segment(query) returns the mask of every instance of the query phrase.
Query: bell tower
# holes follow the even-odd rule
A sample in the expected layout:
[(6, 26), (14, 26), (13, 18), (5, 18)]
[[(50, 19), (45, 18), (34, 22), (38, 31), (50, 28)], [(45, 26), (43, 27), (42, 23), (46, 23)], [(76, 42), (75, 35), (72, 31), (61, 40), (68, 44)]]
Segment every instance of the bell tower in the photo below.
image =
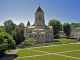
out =
[(44, 17), (44, 13), (40, 6), (39, 6), (35, 13), (35, 27), (41, 26), (39, 27), (45, 27), (45, 22)]

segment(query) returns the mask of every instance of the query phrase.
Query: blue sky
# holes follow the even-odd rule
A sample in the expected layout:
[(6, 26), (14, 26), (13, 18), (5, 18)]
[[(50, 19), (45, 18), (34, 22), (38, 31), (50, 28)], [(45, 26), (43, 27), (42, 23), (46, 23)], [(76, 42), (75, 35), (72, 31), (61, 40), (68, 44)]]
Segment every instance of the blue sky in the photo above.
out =
[(41, 7), (45, 13), (45, 20), (47, 25), (50, 19), (57, 19), (61, 21), (61, 23), (69, 22), (70, 23), (74, 22), (79, 23), (80, 23), (80, 0), (0, 0), (0, 25), (3, 25), (4, 21), (9, 20), (7, 19), (11, 19), (14, 23), (19, 24), (21, 22), (23, 22), (26, 26), (28, 19), (32, 25), (33, 24), (35, 19), (34, 17), (36, 16), (34, 16), (36, 9), (37, 11), (37, 9), (39, 5), (39, 2)]

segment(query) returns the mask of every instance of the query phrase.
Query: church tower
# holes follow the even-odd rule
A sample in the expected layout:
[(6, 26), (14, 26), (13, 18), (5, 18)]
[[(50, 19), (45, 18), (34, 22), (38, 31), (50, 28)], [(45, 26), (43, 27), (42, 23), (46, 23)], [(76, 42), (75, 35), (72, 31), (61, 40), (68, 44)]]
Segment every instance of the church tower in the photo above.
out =
[(44, 13), (40, 6), (39, 6), (35, 13), (35, 27), (39, 27), (39, 26), (43, 28), (45, 28), (45, 22), (44, 17)]

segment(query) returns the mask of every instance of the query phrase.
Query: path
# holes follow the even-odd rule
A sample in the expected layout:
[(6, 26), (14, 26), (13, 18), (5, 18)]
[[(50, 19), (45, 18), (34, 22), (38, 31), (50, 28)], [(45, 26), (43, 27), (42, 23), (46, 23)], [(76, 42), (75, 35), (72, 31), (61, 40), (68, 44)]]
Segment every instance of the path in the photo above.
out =
[(4, 57), (0, 58), (0, 60), (12, 60), (16, 54), (19, 49), (13, 49), (15, 50), (10, 50), (10, 52), (6, 55)]

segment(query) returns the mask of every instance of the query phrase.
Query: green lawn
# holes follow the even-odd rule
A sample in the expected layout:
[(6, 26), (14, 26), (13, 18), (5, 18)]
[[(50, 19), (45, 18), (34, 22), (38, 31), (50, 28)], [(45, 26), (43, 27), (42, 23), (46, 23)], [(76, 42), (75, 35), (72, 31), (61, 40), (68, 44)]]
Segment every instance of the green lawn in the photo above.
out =
[(75, 57), (79, 57), (80, 59), (80, 51), (74, 51), (74, 52), (62, 53), (60, 54), (62, 54)]
[[(76, 58), (71, 58), (72, 57), (68, 58), (68, 57), (61, 56), (61, 55), (59, 56), (59, 55), (55, 55), (55, 54), (49, 54), (49, 55), (45, 55), (43, 56), (43, 54), (45, 54), (44, 52), (49, 52), (49, 53), (58, 53), (58, 54), (67, 55), (67, 56), (74, 56), (74, 57), (79, 57), (80, 58), (80, 51), (75, 51), (75, 52), (59, 53), (59, 52), (66, 52), (67, 51), (79, 50), (80, 49), (80, 44), (68, 44), (68, 45), (52, 46), (50, 45), (50, 47), (40, 47), (40, 48), (34, 48), (32, 47), (31, 50), (28, 50), (28, 49), (23, 49), (23, 50), (20, 50), (17, 52), (18, 57), (13, 59), (13, 60), (77, 60)], [(35, 56), (35, 55), (41, 55), (41, 56)], [(39, 51), (43, 51), (43, 53), (42, 52), (39, 52)], [(33, 50), (37, 50), (37, 51), (33, 51)], [(27, 58), (26, 56), (28, 56)], [(29, 56), (31, 56), (30, 58)], [(46, 54), (48, 54), (46, 53)], [(38, 51), (38, 52), (37, 52)], [(21, 57), (21, 58), (20, 58)]]
[(71, 39), (62, 38), (58, 39), (53, 39), (59, 41), (60, 41), (61, 44), (72, 43), (74, 43), (78, 41), (77, 39)]
[(80, 44), (69, 44), (67, 45), (54, 46), (41, 48), (34, 48), (34, 50), (38, 50), (48, 52), (61, 52), (65, 51), (74, 50), (80, 49)]
[(23, 49), (24, 50), (19, 50), (17, 53), (18, 57), (29, 56), (36, 55), (40, 54), (39, 55), (44, 53), (40, 52), (36, 52), (31, 50)]
[(76, 59), (64, 57), (55, 55), (51, 54), (53, 55), (40, 56), (36, 57), (24, 58), (17, 58), (13, 60), (76, 60)]

